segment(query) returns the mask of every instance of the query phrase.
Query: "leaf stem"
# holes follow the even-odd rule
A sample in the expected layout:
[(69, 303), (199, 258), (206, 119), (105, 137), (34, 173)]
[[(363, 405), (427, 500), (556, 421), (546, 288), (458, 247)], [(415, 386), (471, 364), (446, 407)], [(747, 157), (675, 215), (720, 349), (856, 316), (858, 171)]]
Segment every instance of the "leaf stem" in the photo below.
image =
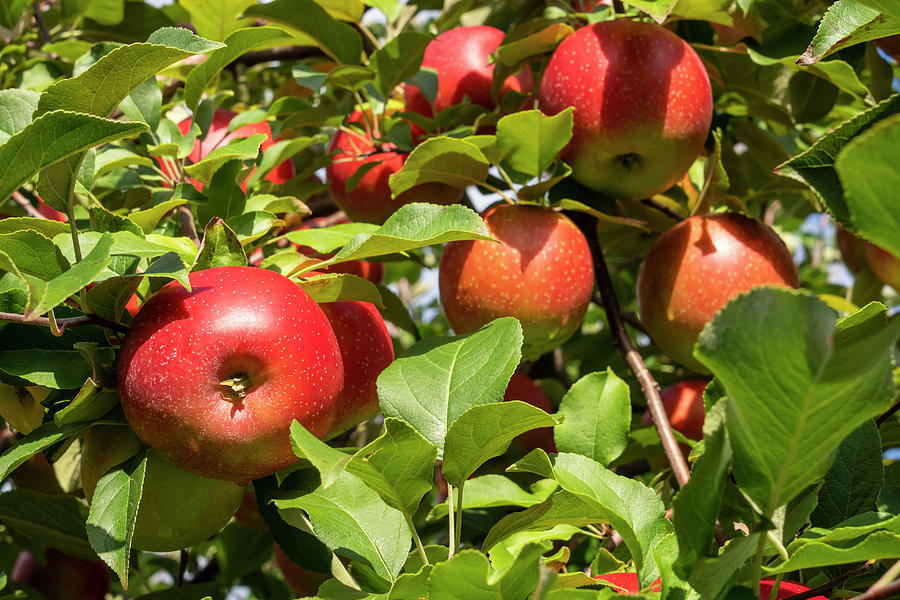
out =
[(758, 590), (761, 578), (762, 570), (762, 563), (767, 539), (767, 535), (760, 535), (753, 563), (753, 580), (751, 589)]
[(449, 549), (448, 556), (448, 560), (452, 558), (455, 552), (456, 545), (455, 530), (455, 514), (453, 496), (453, 486), (448, 484), (447, 486), (448, 490), (447, 494), (448, 510), (448, 522), (449, 540), (448, 545)]
[(425, 565), (430, 564), (420, 537), (412, 521), (412, 517), (404, 512), (404, 516), (413, 538), (421, 559)]
[(50, 309), (47, 314), (48, 314), (49, 327), (52, 334), (57, 337), (61, 337), (63, 333), (63, 330), (59, 328), (53, 309)]
[(461, 545), (461, 530), (463, 506), (463, 496), (464, 480), (458, 488), (457, 507), (456, 532), (457, 550)]

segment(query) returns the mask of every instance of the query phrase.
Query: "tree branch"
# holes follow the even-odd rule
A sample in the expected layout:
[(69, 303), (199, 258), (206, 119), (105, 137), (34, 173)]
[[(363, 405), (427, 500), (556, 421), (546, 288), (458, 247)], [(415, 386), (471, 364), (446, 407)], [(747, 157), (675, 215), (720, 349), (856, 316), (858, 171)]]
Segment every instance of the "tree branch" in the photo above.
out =
[(48, 44), (53, 41), (46, 24), (43, 19), (41, 13), (40, 2), (36, 1), (32, 3), (32, 5), (35, 22), (40, 32), (43, 43)]
[(679, 486), (684, 486), (690, 479), (689, 468), (675, 438), (660, 397), (659, 387), (640, 355), (634, 348), (626, 332), (620, 314), (619, 304), (615, 295), (611, 279), (596, 232), (597, 222), (595, 217), (582, 213), (573, 213), (568, 214), (586, 237), (594, 262), (595, 279), (613, 336), (614, 341), (640, 384), (668, 460), (672, 468)]
[(874, 563), (870, 561), (861, 566), (851, 570), (829, 581), (822, 585), (804, 592), (785, 597), (785, 600), (808, 600), (818, 596), (831, 594), (832, 590), (851, 578), (865, 573), (873, 569)]
[(852, 598), (852, 600), (881, 600), (895, 597), (895, 594), (900, 594), (900, 578), (886, 585), (881, 586), (873, 585), (869, 590), (862, 594)]
[(191, 239), (197, 248), (200, 248), (201, 244), (196, 227), (195, 221), (189, 206), (186, 204), (182, 204), (177, 208), (182, 234)]
[[(129, 329), (121, 324), (92, 315), (82, 315), (82, 316), (55, 319), (60, 335), (66, 328), (90, 325), (98, 325), (117, 332), (126, 333)], [(0, 321), (13, 322), (46, 327), (51, 327), (51, 320), (46, 317), (37, 317), (26, 321), (24, 315), (14, 313), (0, 312)]]
[(239, 64), (247, 66), (276, 61), (301, 60), (301, 59), (326, 56), (323, 52), (316, 47), (292, 46), (284, 46), (263, 50), (247, 52), (234, 60), (226, 68)]
[(27, 198), (18, 191), (14, 191), (11, 196), (12, 200), (30, 217), (34, 218), (47, 219)]
[(883, 424), (888, 421), (888, 419), (900, 410), (900, 390), (898, 390), (894, 398), (894, 404), (885, 412), (876, 419), (876, 424), (879, 428)]

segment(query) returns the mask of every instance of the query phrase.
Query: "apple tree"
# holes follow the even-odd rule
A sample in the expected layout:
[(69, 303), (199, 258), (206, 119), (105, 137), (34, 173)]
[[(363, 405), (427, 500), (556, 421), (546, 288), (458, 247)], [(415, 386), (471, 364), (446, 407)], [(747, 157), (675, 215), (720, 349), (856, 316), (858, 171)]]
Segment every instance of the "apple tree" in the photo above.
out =
[(632, 597), (713, 600), (900, 597), (900, 92), (900, 6), (893, 0), (524, 0), (404, 3), (397, 0), (0, 0), (0, 598), (96, 599), (553, 600)]

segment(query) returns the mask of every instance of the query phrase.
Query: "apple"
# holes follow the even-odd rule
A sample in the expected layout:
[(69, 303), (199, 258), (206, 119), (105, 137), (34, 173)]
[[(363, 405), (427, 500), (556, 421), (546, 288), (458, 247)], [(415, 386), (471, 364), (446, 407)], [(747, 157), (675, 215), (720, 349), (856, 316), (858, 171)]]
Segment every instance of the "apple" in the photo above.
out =
[[(661, 394), (661, 400), (672, 427), (690, 439), (698, 441), (702, 439), (705, 414), (702, 394), (709, 381), (697, 379), (680, 382), (665, 389)], [(642, 417), (641, 424), (646, 425), (652, 424), (652, 418), (648, 410)]]
[[(331, 141), (327, 151), (336, 153), (331, 164), (325, 169), (330, 193), (336, 205), (344, 211), (351, 220), (381, 224), (399, 207), (412, 202), (427, 202), (444, 205), (457, 203), (461, 193), (459, 189), (442, 183), (424, 183), (393, 197), (389, 184), (389, 177), (401, 169), (408, 156), (405, 152), (398, 151), (393, 144), (376, 142), (369, 134), (359, 129), (340, 129)], [(362, 168), (375, 164), (359, 180), (351, 191), (347, 191), (348, 181)], [(351, 115), (349, 123), (358, 123), (362, 121), (362, 113), (358, 111)]]
[(327, 437), (334, 437), (378, 413), (379, 403), (376, 386), (376, 378), (394, 359), (393, 343), (382, 317), (373, 304), (360, 301), (343, 301), (320, 304), (334, 331), (340, 350), (344, 373), (343, 385), (337, 403), (333, 422)]
[(278, 273), (260, 268), (232, 266), (197, 271), (190, 274), (191, 292), (172, 281), (143, 304), (123, 341), (118, 366), (118, 387), (125, 416), (141, 440), (179, 468), (198, 475), (242, 483), (273, 473), (297, 460), (289, 440), (289, 428), (294, 418), (319, 438), (328, 432), (344, 376), (339, 346), (326, 316), (314, 301), (294, 283)]
[[(430, 117), (449, 107), (463, 102), (466, 97), (473, 103), (492, 111), (497, 107), (491, 95), (494, 67), (491, 56), (499, 47), (506, 35), (502, 30), (486, 25), (456, 27), (443, 32), (428, 44), (425, 50), (422, 67), (433, 68), (437, 73), (438, 90), (433, 105), (416, 86), (407, 83), (404, 93), (407, 110)], [(531, 92), (533, 88), (533, 79), (530, 69), (526, 67), (516, 75), (508, 77), (503, 83), (500, 93), (501, 99), (508, 91)]]
[[(224, 109), (217, 109), (213, 114), (213, 118), (206, 136), (202, 139), (195, 140), (194, 146), (187, 158), (191, 163), (197, 163), (217, 148), (225, 146), (238, 139), (246, 138), (256, 134), (263, 134), (267, 136), (260, 146), (260, 154), (276, 142), (272, 139), (271, 126), (264, 121), (244, 125), (230, 132), (228, 130), (229, 123), (238, 114)], [(296, 172), (292, 161), (286, 160), (267, 173), (264, 179), (276, 184), (282, 184), (293, 177)], [(164, 161), (157, 159), (162, 171), (168, 176), (174, 180), (177, 176)], [(189, 131), (192, 121), (192, 116), (181, 121), (178, 126), (183, 135)], [(198, 189), (202, 189), (203, 185), (192, 179), (191, 181)], [(246, 180), (240, 187), (246, 193)]]
[(284, 552), (276, 542), (274, 545), (274, 555), (276, 564), (283, 575), (286, 582), (292, 591), (299, 597), (311, 597), (316, 596), (319, 586), (331, 577), (329, 575), (308, 570), (293, 562)]
[[(531, 378), (519, 373), (513, 373), (504, 395), (504, 401), (518, 400), (528, 403), (549, 413), (555, 412), (548, 396)], [(535, 448), (540, 448), (549, 453), (555, 453), (556, 449), (552, 427), (546, 427), (525, 432), (516, 438), (513, 443), (521, 450), (523, 455)]]
[(560, 212), (533, 205), (512, 205), (500, 204), (487, 209), (482, 216), (489, 234), (498, 241), (465, 241), (448, 243), (439, 266), (440, 301), (450, 324), (458, 335), (470, 333), (499, 317), (514, 316), (521, 322), (524, 335), (523, 353), (527, 359), (532, 359), (561, 345), (578, 329), (591, 298), (593, 287), (593, 264), (587, 241), (573, 222)]
[(866, 268), (867, 264), (866, 251), (867, 242), (848, 231), (839, 223), (837, 223), (835, 236), (837, 245), (840, 251), (842, 259), (849, 270), (853, 273), (857, 273)]
[(268, 527), (259, 510), (257, 499), (255, 493), (252, 489), (248, 489), (245, 493), (239, 505), (234, 514), (235, 521), (242, 526), (249, 529), (259, 531), (267, 531)]
[(877, 246), (871, 243), (867, 243), (865, 250), (868, 264), (877, 277), (900, 293), (900, 258)]
[(584, 186), (612, 197), (627, 199), (644, 198), (666, 190), (685, 174), (702, 149), (709, 130), (712, 114), (712, 96), (710, 82), (703, 63), (691, 47), (669, 30), (654, 24), (633, 21), (618, 20), (601, 22), (580, 29), (560, 43), (547, 65), (539, 89), (539, 107), (545, 114), (554, 115), (569, 107), (574, 107), (573, 137), (560, 156), (573, 167), (573, 177)]
[(104, 600), (110, 586), (110, 578), (109, 569), (102, 561), (79, 558), (64, 553), (54, 548), (45, 548), (46, 566), (38, 561), (33, 555), (24, 551), (19, 554), (10, 574), (10, 581), (29, 586), (43, 593), (48, 600)]
[(705, 372), (704, 368), (693, 356), (693, 347), (702, 329), (729, 300), (758, 286), (771, 285), (794, 288), (799, 285), (798, 273), (790, 252), (775, 232), (763, 223), (736, 213), (718, 213), (686, 219), (662, 234), (651, 247), (641, 265), (637, 279), (637, 297), (640, 316), (651, 338), (671, 358), (697, 371)]
[[(640, 593), (641, 589), (637, 574), (633, 572), (617, 572), (596, 576), (593, 578), (603, 580), (611, 584), (617, 593), (630, 595)], [(649, 586), (648, 591), (652, 593), (661, 593), (661, 580), (657, 579)]]
[[(786, 580), (782, 580), (777, 591), (776, 600), (784, 600), (794, 595), (800, 594), (809, 591), (810, 588), (798, 583)], [(765, 578), (760, 581), (759, 592), (760, 600), (769, 600), (771, 591), (775, 582), (774, 578)], [(829, 600), (825, 597), (820, 595), (811, 597), (810, 600)]]
[[(143, 489), (134, 524), (132, 543), (134, 549), (158, 552), (172, 551), (193, 546), (216, 534), (228, 523), (244, 496), (244, 488), (231, 482), (197, 476), (176, 468), (152, 449), (148, 449)], [(130, 458), (142, 448), (141, 442), (128, 427), (117, 426), (92, 426), (83, 438), (81, 465), (81, 480), (84, 493), (89, 502), (93, 500), (98, 481), (109, 470)]]
[(892, 35), (875, 41), (878, 47), (894, 60), (896, 62), (900, 62), (900, 35)]

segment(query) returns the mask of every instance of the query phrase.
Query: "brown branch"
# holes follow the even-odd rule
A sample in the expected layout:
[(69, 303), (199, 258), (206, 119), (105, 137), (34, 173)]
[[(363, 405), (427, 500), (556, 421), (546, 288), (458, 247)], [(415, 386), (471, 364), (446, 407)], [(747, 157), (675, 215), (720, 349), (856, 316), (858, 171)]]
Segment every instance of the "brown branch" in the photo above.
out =
[(898, 390), (894, 398), (895, 402), (888, 410), (878, 417), (877, 417), (875, 421), (877, 426), (879, 427), (889, 420), (891, 416), (892, 416), (900, 410), (900, 390)]
[(250, 66), (267, 62), (297, 60), (316, 57), (325, 57), (326, 55), (316, 47), (290, 46), (284, 46), (263, 50), (247, 52), (236, 59), (225, 68), (229, 68), (238, 64), (246, 66)]
[(12, 193), (11, 198), (28, 216), (34, 218), (47, 219), (27, 198), (18, 191)]
[(684, 218), (663, 204), (651, 198), (645, 198), (640, 201), (641, 203), (662, 213), (673, 220), (680, 221)]
[(829, 581), (822, 585), (804, 592), (785, 597), (785, 600), (808, 600), (818, 596), (830, 594), (834, 588), (838, 587), (850, 578), (863, 574), (872, 570), (874, 567), (874, 562), (868, 562), (863, 565), (847, 572)]
[(625, 330), (620, 314), (619, 304), (614, 291), (611, 279), (596, 232), (597, 222), (596, 218), (586, 213), (568, 213), (587, 239), (594, 263), (595, 279), (613, 336), (614, 342), (640, 384), (668, 460), (672, 468), (679, 486), (683, 486), (690, 480), (690, 471), (673, 432), (660, 398), (659, 387), (640, 355), (634, 348)]
[(183, 204), (177, 207), (177, 211), (180, 219), (180, 223), (182, 234), (189, 238), (194, 242), (195, 246), (199, 248), (201, 245), (193, 215), (188, 204)]
[(862, 594), (854, 597), (850, 600), (879, 600), (898, 597), (894, 594), (900, 595), (900, 579), (899, 579), (882, 586), (873, 585), (869, 590)]
[(40, 3), (36, 1), (32, 3), (34, 19), (41, 35), (41, 38), (44, 44), (48, 44), (53, 41), (46, 24), (43, 19), (41, 13)]
[[(620, 316), (621, 320), (631, 326), (635, 329), (649, 336), (647, 331), (639, 319), (637, 315), (631, 312), (620, 310)], [(592, 297), (592, 301), (599, 306), (603, 307), (604, 305), (603, 300), (599, 293), (594, 293)]]
[[(60, 318), (55, 320), (60, 334), (67, 328), (80, 326), (95, 325), (101, 326), (114, 331), (124, 333), (128, 331), (127, 326), (92, 315), (83, 315), (78, 317)], [(49, 318), (45, 317), (38, 317), (27, 320), (26, 321), (24, 315), (14, 313), (0, 312), (0, 321), (13, 322), (48, 327), (52, 326)]]

